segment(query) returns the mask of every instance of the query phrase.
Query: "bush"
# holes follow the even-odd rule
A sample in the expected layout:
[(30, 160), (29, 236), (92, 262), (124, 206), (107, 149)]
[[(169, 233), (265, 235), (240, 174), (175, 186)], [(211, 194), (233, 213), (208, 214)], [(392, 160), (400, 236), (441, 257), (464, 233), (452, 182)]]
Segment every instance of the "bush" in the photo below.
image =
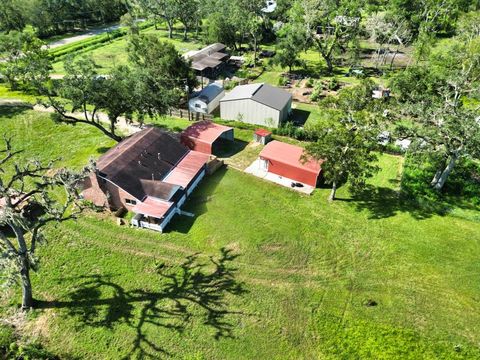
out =
[(15, 342), (15, 337), (13, 328), (4, 325), (0, 325), (0, 354), (6, 354), (9, 349), (10, 349), (10, 345)]
[(317, 80), (314, 85), (314, 87), (312, 93), (310, 97), (311, 101), (315, 101), (314, 102), (319, 100), (322, 92), (323, 92), (323, 83), (319, 80)]
[(288, 79), (286, 77), (282, 76), (280, 77), (279, 77), (278, 81), (278, 85), (281, 86), (286, 86), (288, 82)]
[(306, 82), (305, 83), (305, 87), (307, 88), (311, 88), (313, 87), (315, 83), (313, 79), (312, 78), (308, 78)]
[(339, 87), (339, 83), (336, 77), (332, 77), (334, 78), (329, 79), (326, 84), (326, 88), (329, 90), (334, 91), (338, 89)]

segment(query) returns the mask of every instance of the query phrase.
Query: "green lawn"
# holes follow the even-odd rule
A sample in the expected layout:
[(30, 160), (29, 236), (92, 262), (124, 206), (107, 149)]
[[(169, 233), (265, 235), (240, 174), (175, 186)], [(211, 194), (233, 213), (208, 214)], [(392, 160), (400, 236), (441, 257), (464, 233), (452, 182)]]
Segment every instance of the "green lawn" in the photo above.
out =
[[(91, 51), (82, 54), (81, 56), (91, 56), (98, 66), (98, 70), (100, 73), (107, 72), (114, 66), (127, 64), (128, 58), (127, 46), (128, 44), (128, 37), (124, 36)], [(202, 44), (193, 40), (183, 41), (183, 36), (176, 32), (172, 39), (168, 39), (167, 32), (164, 30), (156, 30), (152, 27), (142, 32), (145, 33), (155, 34), (165, 40), (174, 44), (179, 52), (183, 54), (188, 51), (201, 48)], [(58, 74), (64, 74), (65, 72), (62, 61), (53, 64), (53, 73)]]
[[(195, 214), (195, 218), (177, 216), (166, 234), (117, 226), (111, 216), (94, 213), (86, 214), (77, 221), (48, 229), (49, 244), (41, 248), (42, 266), (33, 279), (36, 298), (42, 300), (42, 309), (33, 313), (25, 330), (40, 337), (50, 351), (82, 359), (155, 358), (206, 359), (472, 359), (480, 357), (480, 285), (480, 222), (451, 216), (440, 216), (410, 207), (394, 197), (401, 171), (402, 158), (386, 155), (379, 158), (382, 170), (371, 182), (373, 195), (353, 200), (344, 187), (339, 190), (340, 200), (330, 204), (326, 201), (329, 189), (318, 189), (311, 198), (234, 170), (222, 170), (204, 180), (184, 208)], [(42, 158), (62, 156), (66, 165), (79, 166), (91, 156), (97, 156), (112, 143), (90, 128), (54, 125), (47, 116), (32, 112), (8, 113), (0, 114), (0, 132), (14, 133), (17, 144), (25, 149), (24, 158), (36, 156)], [(173, 120), (166, 119), (167, 127), (173, 127)], [(10, 304), (18, 303), (18, 296), (10, 300)]]

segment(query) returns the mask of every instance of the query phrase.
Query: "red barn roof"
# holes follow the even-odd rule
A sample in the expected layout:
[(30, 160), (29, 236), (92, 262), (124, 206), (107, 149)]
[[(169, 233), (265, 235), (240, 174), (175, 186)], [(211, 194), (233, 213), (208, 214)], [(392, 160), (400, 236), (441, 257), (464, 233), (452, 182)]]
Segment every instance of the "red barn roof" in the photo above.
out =
[(286, 164), (290, 166), (314, 173), (319, 174), (321, 170), (321, 165), (324, 161), (317, 161), (312, 159), (305, 162), (302, 161), (302, 157), (304, 150), (302, 147), (297, 146), (289, 144), (274, 140), (266, 145), (260, 154), (261, 159), (262, 158), (271, 160)]
[(197, 139), (209, 144), (213, 144), (214, 141), (220, 137), (223, 133), (232, 129), (231, 127), (226, 126), (214, 123), (210, 121), (201, 121), (192, 125), (184, 130), (182, 134), (187, 136), (191, 138)]

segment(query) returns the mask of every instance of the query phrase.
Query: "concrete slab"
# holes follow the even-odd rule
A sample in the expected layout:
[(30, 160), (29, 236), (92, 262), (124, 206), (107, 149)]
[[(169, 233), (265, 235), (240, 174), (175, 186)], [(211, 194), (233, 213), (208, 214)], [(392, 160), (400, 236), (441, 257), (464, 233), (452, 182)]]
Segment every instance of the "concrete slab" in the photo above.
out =
[(277, 184), (291, 189), (304, 194), (311, 195), (315, 188), (309, 185), (302, 183), (304, 187), (292, 187), (291, 184), (299, 181), (294, 180), (275, 174), (269, 172), (262, 168), (261, 161), (257, 158), (245, 171), (245, 172), (255, 176)]

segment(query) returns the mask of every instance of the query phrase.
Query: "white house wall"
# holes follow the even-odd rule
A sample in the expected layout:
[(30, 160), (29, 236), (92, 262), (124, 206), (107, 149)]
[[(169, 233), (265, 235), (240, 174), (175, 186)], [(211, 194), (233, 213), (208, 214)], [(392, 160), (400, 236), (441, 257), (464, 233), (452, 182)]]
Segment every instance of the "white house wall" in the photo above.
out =
[(221, 111), (221, 118), (227, 120), (235, 120), (247, 123), (260, 125), (270, 127), (278, 127), (280, 121), (282, 120), (280, 111), (277, 110), (250, 99), (243, 99), (241, 100), (237, 100), (225, 101), (220, 103)]

